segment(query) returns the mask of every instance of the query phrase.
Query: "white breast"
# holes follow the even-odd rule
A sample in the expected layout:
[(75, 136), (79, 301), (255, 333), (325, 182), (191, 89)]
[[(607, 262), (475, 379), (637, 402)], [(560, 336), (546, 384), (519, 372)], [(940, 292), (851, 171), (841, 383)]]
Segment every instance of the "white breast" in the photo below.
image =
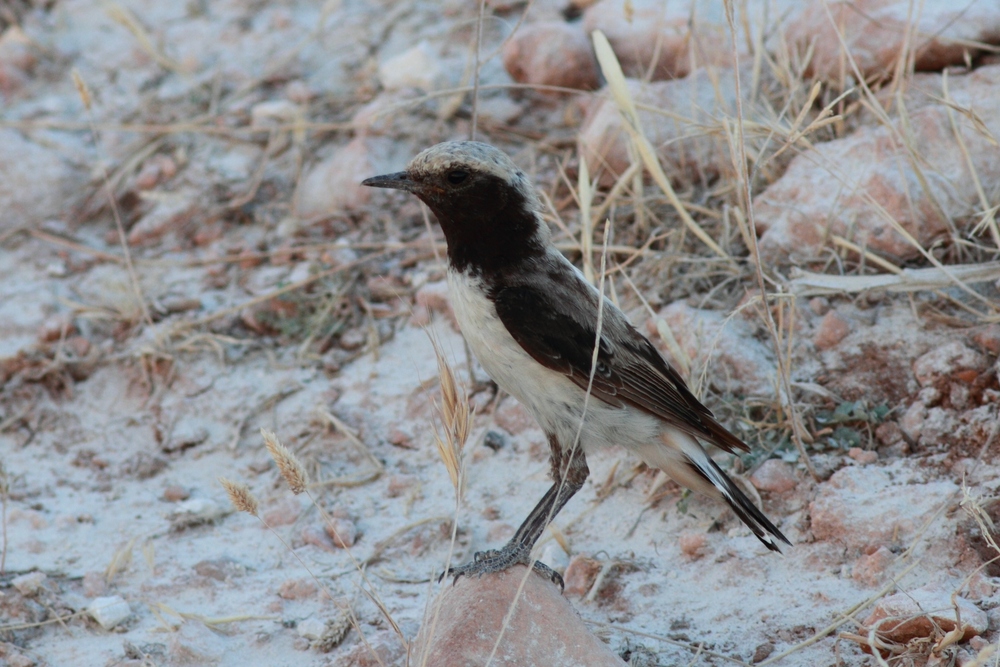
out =
[(452, 307), (466, 341), (486, 372), (503, 390), (516, 398), (526, 407), (547, 431), (553, 429), (552, 403), (556, 401), (575, 403), (578, 399), (579, 389), (561, 374), (548, 369), (532, 359), (512, 337), (498, 316), (493, 302), (487, 298), (478, 278), (450, 270), (448, 276)]
[[(530, 357), (509, 333), (497, 314), (493, 302), (488, 299), (479, 279), (450, 269), (448, 275), (452, 307), (466, 341), (484, 369), (503, 390), (516, 398), (533, 416), (546, 433), (555, 433), (561, 442), (568, 443), (576, 437), (584, 404), (585, 392), (561, 373), (548, 369)], [(612, 444), (634, 446), (657, 436), (660, 426), (657, 420), (634, 409), (613, 407), (593, 397), (588, 402), (586, 424), (581, 436), (585, 450)]]

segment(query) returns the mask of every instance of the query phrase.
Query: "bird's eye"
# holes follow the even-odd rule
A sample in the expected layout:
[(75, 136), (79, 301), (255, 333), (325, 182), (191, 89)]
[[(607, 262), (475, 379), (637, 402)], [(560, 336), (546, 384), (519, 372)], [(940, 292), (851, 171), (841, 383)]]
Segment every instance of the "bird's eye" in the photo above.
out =
[(461, 170), (454, 170), (447, 173), (447, 178), (448, 182), (455, 185), (460, 184), (466, 180), (468, 176), (468, 172)]

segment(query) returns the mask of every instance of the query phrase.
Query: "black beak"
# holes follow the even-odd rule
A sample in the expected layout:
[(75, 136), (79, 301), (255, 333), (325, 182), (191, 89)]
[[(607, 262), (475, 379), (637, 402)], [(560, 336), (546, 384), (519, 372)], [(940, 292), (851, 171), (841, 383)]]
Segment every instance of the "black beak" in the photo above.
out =
[(407, 172), (403, 171), (394, 173), (376, 176), (364, 180), (361, 184), (365, 186), (403, 190), (413, 192), (417, 190), (419, 184), (410, 178)]

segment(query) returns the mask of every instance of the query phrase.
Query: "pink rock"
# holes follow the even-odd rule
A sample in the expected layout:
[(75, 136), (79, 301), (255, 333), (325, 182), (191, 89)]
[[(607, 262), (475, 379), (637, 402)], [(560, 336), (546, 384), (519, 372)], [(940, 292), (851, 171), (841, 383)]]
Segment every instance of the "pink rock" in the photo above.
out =
[(651, 71), (654, 80), (686, 77), (695, 68), (707, 65), (731, 65), (731, 48), (724, 17), (714, 5), (709, 9), (706, 2), (694, 17), (690, 3), (659, 0), (604, 0), (593, 4), (584, 11), (583, 25), (586, 35), (599, 28), (604, 32), (626, 75), (642, 79)]
[(799, 481), (791, 465), (779, 459), (767, 459), (750, 476), (750, 482), (756, 489), (773, 493), (785, 493), (791, 491), (797, 487)]
[(904, 439), (902, 430), (897, 422), (888, 421), (881, 424), (877, 427), (875, 433), (876, 437), (881, 444), (888, 446), (895, 445), (905, 440)]
[(555, 21), (544, 21), (521, 27), (505, 44), (503, 50), (503, 63), (507, 71), (514, 80), (520, 83), (555, 86), (585, 90), (595, 90), (599, 84), (598, 67), (587, 35), (578, 24)]
[(994, 355), (1000, 354), (1000, 324), (989, 324), (974, 333), (972, 337), (975, 343)]
[[(764, 261), (786, 262), (797, 257), (807, 260), (818, 255), (832, 233), (899, 262), (920, 256), (919, 250), (885, 220), (889, 215), (925, 248), (950, 234), (949, 221), (960, 230), (978, 220), (979, 198), (964, 155), (952, 129), (948, 107), (922, 95), (926, 105), (911, 112), (905, 124), (897, 120), (892, 127), (862, 127), (849, 136), (814, 146), (807, 154), (794, 157), (783, 176), (767, 188), (755, 201), (755, 216)], [(1000, 64), (980, 68), (967, 75), (949, 77), (949, 93), (959, 107), (973, 109), (989, 132), (1000, 137)], [(1000, 154), (987, 137), (960, 113), (952, 112), (980, 182), (1000, 182)], [(933, 178), (925, 178), (930, 193), (921, 184), (921, 178), (929, 173), (925, 165), (918, 174), (903, 138), (922, 159), (933, 157)], [(941, 98), (940, 81), (934, 94)]]
[(931, 350), (920, 357), (913, 364), (914, 373), (921, 386), (927, 387), (940, 381), (957, 375), (964, 371), (972, 371), (977, 374), (986, 368), (987, 361), (984, 356), (958, 341), (951, 341)]
[(272, 527), (291, 524), (295, 522), (301, 513), (301, 506), (299, 502), (293, 498), (285, 498), (272, 507), (265, 511), (263, 515), (265, 522)]
[(822, 350), (826, 350), (834, 347), (850, 333), (850, 327), (847, 321), (834, 310), (831, 310), (824, 315), (814, 335), (813, 342), (817, 349)]
[[(804, 10), (788, 24), (785, 35), (787, 41), (797, 46), (803, 54), (807, 48), (813, 49), (809, 72), (827, 80), (840, 81), (845, 69), (845, 59), (840, 34), (846, 43), (848, 51), (866, 79), (892, 77), (901, 55), (913, 54), (915, 71), (939, 71), (950, 65), (963, 65), (966, 57), (975, 58), (979, 50), (970, 44), (976, 42), (993, 43), (1000, 28), (1000, 7), (996, 3), (980, 2), (957, 4), (951, 0), (924, 0), (917, 11), (907, 0), (834, 0), (802, 3)], [(850, 66), (846, 65), (848, 75), (854, 76)]]
[(578, 554), (571, 558), (564, 573), (565, 595), (583, 596), (587, 594), (592, 586), (601, 568), (600, 562), (590, 557)]
[(864, 450), (859, 447), (853, 447), (849, 449), (848, 454), (849, 458), (861, 464), (865, 465), (875, 463), (878, 459), (878, 455), (876, 452), (868, 450)]
[(187, 488), (175, 485), (171, 485), (164, 489), (163, 496), (163, 500), (170, 502), (177, 502), (186, 500), (190, 497), (190, 493)]
[(387, 439), (391, 445), (408, 449), (413, 448), (413, 436), (407, 431), (400, 428), (392, 428), (389, 433)]
[(678, 539), (678, 543), (682, 553), (693, 561), (704, 557), (707, 544), (707, 539), (704, 533), (699, 533), (685, 532), (680, 535)]
[(927, 407), (922, 403), (918, 401), (910, 405), (910, 406), (904, 414), (899, 423), (902, 433), (906, 435), (909, 439), (915, 442), (919, 440), (923, 424), (927, 416)]
[[(704, 127), (718, 122), (720, 117), (732, 117), (736, 111), (735, 74), (731, 68), (715, 69), (711, 72), (702, 68), (683, 79), (648, 83), (633, 79), (627, 80), (627, 86), (637, 105), (662, 109), (664, 113), (654, 113), (640, 107), (638, 112), (644, 133), (654, 148), (667, 175), (691, 178), (710, 178), (732, 172), (732, 161), (724, 133), (705, 132)], [(631, 165), (628, 150), (629, 139), (617, 106), (610, 95), (603, 95), (602, 99), (590, 107), (580, 132), (582, 151), (592, 177), (599, 176), (602, 185), (609, 186)], [(746, 67), (741, 72), (744, 112), (752, 119), (753, 107), (750, 102), (752, 71)]]
[(317, 528), (313, 526), (307, 526), (302, 529), (301, 536), (303, 543), (317, 547), (325, 551), (330, 552), (336, 551), (332, 540), (323, 529)]
[[(531, 572), (518, 598), (518, 589), (527, 572), (523, 566), (517, 566), (505, 572), (481, 577), (462, 577), (453, 585), (445, 586), (425, 618), (411, 651), (411, 664), (450, 667), (490, 664), (495, 667), (521, 667), (527, 665), (554, 667), (620, 667), (625, 664), (588, 630), (576, 612), (554, 584)], [(501, 638), (500, 633), (509, 610), (517, 602)], [(499, 637), (499, 646), (493, 651)]]
[(958, 625), (955, 608), (957, 606), (963, 629), (962, 639), (966, 640), (984, 633), (988, 626), (987, 614), (978, 607), (964, 598), (952, 596), (950, 590), (929, 586), (919, 589), (899, 593), (882, 598), (864, 622), (861, 634), (867, 634), (867, 628), (876, 627), (877, 635), (892, 642), (903, 644), (917, 638), (942, 638), (943, 634), (955, 629)]
[(318, 588), (315, 582), (311, 579), (293, 579), (284, 581), (279, 587), (278, 592), (278, 596), (287, 600), (299, 600), (313, 597), (317, 593)]
[(335, 547), (344, 548), (355, 545), (358, 535), (357, 525), (349, 519), (341, 517), (331, 517), (331, 521), (326, 524), (325, 529)]
[(154, 207), (139, 219), (128, 232), (128, 242), (133, 245), (142, 245), (158, 239), (167, 233), (177, 229), (194, 218), (203, 209), (197, 190), (190, 187), (186, 187), (173, 192), (162, 192), (156, 194)]
[(361, 181), (366, 177), (385, 173), (402, 163), (402, 158), (398, 161), (393, 161), (393, 152), (397, 149), (396, 142), (382, 137), (358, 136), (305, 171), (294, 196), (295, 213), (301, 218), (311, 218), (360, 209), (369, 203), (375, 190), (361, 185)]
[(673, 331), (678, 343), (691, 361), (695, 373), (704, 365), (708, 365), (708, 380), (722, 392), (746, 395), (769, 396), (774, 395), (776, 372), (772, 349), (756, 339), (750, 324), (739, 318), (727, 319), (724, 313), (693, 308), (681, 301), (666, 306), (659, 313)]
[(858, 553), (874, 545), (908, 544), (909, 540), (924, 523), (956, 489), (954, 483), (942, 481), (908, 484), (904, 475), (896, 474), (891, 477), (882, 467), (864, 466), (849, 466), (838, 471), (825, 483), (820, 486), (818, 495), (810, 505), (811, 529), (817, 541), (832, 540)]
[(873, 587), (883, 582), (886, 570), (896, 557), (886, 546), (881, 546), (872, 553), (862, 555), (855, 563), (851, 573), (854, 580), (868, 587)]

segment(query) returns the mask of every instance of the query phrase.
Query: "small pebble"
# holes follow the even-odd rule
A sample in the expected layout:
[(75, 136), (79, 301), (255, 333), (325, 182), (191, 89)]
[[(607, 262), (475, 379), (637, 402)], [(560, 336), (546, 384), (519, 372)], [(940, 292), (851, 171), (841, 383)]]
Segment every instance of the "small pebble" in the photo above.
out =
[(33, 596), (37, 594), (48, 577), (42, 572), (36, 571), (15, 577), (10, 583), (23, 595), (28, 596)]
[(678, 542), (681, 550), (684, 555), (693, 560), (697, 560), (704, 556), (707, 543), (707, 539), (704, 533), (699, 533), (685, 532), (679, 537)]
[(412, 436), (407, 432), (398, 428), (393, 428), (388, 435), (388, 441), (395, 446), (409, 449), (413, 447)]
[(322, 637), (326, 629), (326, 622), (316, 617), (310, 617), (299, 622), (296, 627), (299, 636), (312, 640), (317, 640)]
[(488, 430), (484, 436), (483, 444), (487, 447), (495, 452), (503, 448), (506, 443), (506, 439), (502, 433), (494, 430)]
[(852, 459), (861, 464), (871, 464), (877, 462), (878, 456), (876, 452), (864, 450), (858, 447), (852, 447), (848, 452), (848, 456)]
[(172, 485), (163, 490), (163, 500), (170, 502), (177, 502), (186, 500), (191, 496), (188, 490), (180, 486)]
[(291, 579), (283, 582), (279, 587), (278, 592), (278, 596), (286, 600), (297, 600), (314, 597), (318, 589), (316, 585), (311, 579)]
[(302, 529), (301, 537), (304, 543), (310, 545), (315, 546), (325, 551), (332, 552), (336, 549), (331, 539), (323, 530), (312, 526), (308, 526)]
[(570, 559), (564, 574), (565, 589), (564, 594), (582, 596), (587, 594), (592, 586), (601, 568), (601, 563), (595, 559), (578, 554)]
[(88, 606), (87, 610), (91, 617), (101, 625), (106, 630), (111, 630), (130, 616), (132, 612), (127, 602), (121, 596), (112, 596), (95, 598)]
[(325, 530), (332, 540), (334, 545), (341, 548), (350, 547), (354, 545), (357, 539), (358, 535), (356, 524), (349, 519), (336, 517), (333, 517), (330, 523), (327, 524)]
[(775, 647), (771, 642), (765, 642), (756, 646), (751, 662), (756, 663), (761, 662), (770, 656)]

